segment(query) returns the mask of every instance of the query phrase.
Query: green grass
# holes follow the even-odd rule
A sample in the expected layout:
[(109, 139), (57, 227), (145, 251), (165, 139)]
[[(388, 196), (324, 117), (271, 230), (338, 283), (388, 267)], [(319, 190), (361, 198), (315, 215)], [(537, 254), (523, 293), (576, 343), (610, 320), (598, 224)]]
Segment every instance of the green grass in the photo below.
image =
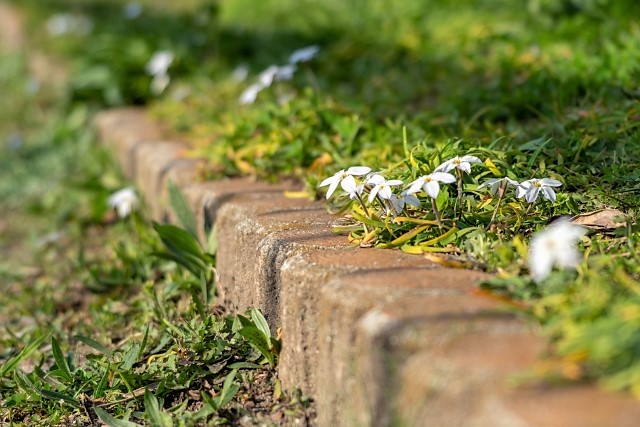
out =
[[(309, 424), (313, 418), (312, 402), (298, 392), (283, 391), (275, 372), (280, 342), (273, 336), (260, 312), (253, 309), (244, 315), (230, 315), (215, 301), (214, 262), (189, 232), (177, 227), (153, 226), (140, 212), (121, 220), (107, 206), (108, 195), (125, 185), (108, 154), (98, 146), (91, 123), (95, 100), (66, 96), (69, 92), (51, 89), (46, 82), (35, 92), (24, 56), (1, 52), (0, 57), (0, 88), (7, 96), (0, 101), (0, 219), (0, 398), (0, 424), (13, 426), (98, 424), (117, 425), (229, 425), (241, 419), (249, 425)], [(172, 194), (177, 206), (181, 195)], [(189, 223), (183, 211), (179, 216)]]
[[(443, 223), (438, 227), (428, 196), (420, 192), (421, 209), (406, 208), (400, 219), (386, 214), (380, 201), (358, 204), (339, 191), (330, 201), (330, 210), (347, 213), (352, 223), (336, 230), (362, 246), (397, 247), (447, 265), (464, 265), (496, 273), (496, 278), (483, 286), (487, 296), (509, 301), (523, 314), (540, 323), (553, 346), (541, 375), (564, 380), (594, 382), (640, 395), (638, 288), (638, 226), (640, 145), (638, 139), (640, 52), (640, 28), (634, 19), (639, 7), (634, 1), (550, 0), (494, 1), (482, 0), (393, 2), (389, 0), (316, 1), (272, 0), (260, 1), (195, 2), (180, 10), (149, 6), (138, 22), (96, 18), (119, 15), (123, 3), (48, 1), (45, 6), (28, 1), (34, 23), (63, 4), (94, 18), (95, 28), (87, 43), (74, 35), (51, 39), (38, 30), (33, 37), (54, 50), (74, 57), (75, 71), (70, 96), (77, 101), (100, 104), (147, 103), (158, 118), (171, 126), (176, 136), (191, 143), (194, 155), (210, 160), (203, 177), (250, 175), (271, 180), (292, 176), (306, 182), (310, 198), (324, 196), (318, 184), (336, 171), (363, 164), (391, 179), (401, 179), (405, 186), (455, 155), (472, 154), (483, 160), (463, 180), (460, 200), (455, 185), (444, 186), (436, 202)], [(591, 212), (605, 208), (620, 210), (624, 226), (605, 231), (592, 231), (578, 242), (583, 259), (576, 270), (555, 271), (541, 284), (532, 283), (527, 266), (529, 238), (557, 217)], [(487, 179), (505, 176), (520, 181), (548, 177), (562, 182), (556, 202), (538, 201), (533, 207), (509, 194), (502, 202), (477, 186)], [(313, 44), (322, 47), (318, 57), (300, 66), (291, 82), (278, 82), (260, 93), (254, 104), (239, 105), (239, 95), (269, 64), (283, 65), (293, 50)], [(152, 53), (165, 48), (177, 54), (167, 92), (154, 96), (143, 67)], [(249, 79), (239, 83), (230, 76), (239, 65), (248, 66)]]

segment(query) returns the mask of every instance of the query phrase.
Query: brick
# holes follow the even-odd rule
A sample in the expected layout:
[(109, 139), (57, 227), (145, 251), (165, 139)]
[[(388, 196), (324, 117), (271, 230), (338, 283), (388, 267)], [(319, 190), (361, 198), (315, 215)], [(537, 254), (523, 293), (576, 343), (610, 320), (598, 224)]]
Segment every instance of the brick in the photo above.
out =
[(135, 175), (134, 166), (134, 150), (137, 145), (145, 141), (157, 141), (162, 139), (162, 133), (158, 126), (149, 119), (144, 110), (135, 108), (124, 108), (120, 109), (110, 110), (97, 114), (94, 122), (101, 141), (114, 149), (117, 160), (124, 174), (130, 179), (134, 179)]
[(312, 396), (317, 394), (316, 378), (319, 364), (318, 330), (320, 326), (318, 317), (319, 311), (319, 297), (321, 289), (333, 279), (353, 272), (375, 271), (416, 267), (433, 268), (432, 264), (420, 257), (410, 255), (397, 251), (358, 248), (353, 245), (339, 249), (328, 250), (324, 248), (313, 250), (290, 257), (282, 264), (280, 276), (282, 346), (279, 376), (286, 388), (299, 387), (305, 393)]
[(157, 221), (161, 221), (165, 218), (165, 214), (168, 204), (166, 197), (166, 190), (162, 187), (165, 182), (163, 179), (167, 174), (171, 168), (176, 166), (181, 160), (180, 156), (184, 151), (184, 146), (175, 142), (167, 141), (144, 141), (139, 143), (133, 148), (134, 170), (135, 181), (139, 190), (143, 195), (150, 210), (152, 218)]
[[(382, 350), (384, 342), (393, 327), (415, 322), (418, 316), (428, 316), (441, 310), (451, 316), (459, 315), (464, 319), (476, 310), (496, 309), (495, 303), (471, 294), (478, 281), (486, 276), (482, 273), (471, 271), (436, 268), (407, 268), (400, 270), (383, 270), (342, 276), (334, 280), (320, 291), (319, 336), (319, 371), (317, 399), (320, 425), (379, 425), (372, 422), (377, 419), (390, 421), (391, 410), (376, 409), (370, 402), (382, 402), (391, 378), (384, 372), (387, 365)], [(416, 311), (414, 301), (420, 301)], [(392, 311), (395, 306), (399, 312)], [(383, 309), (387, 310), (378, 314)]]
[(241, 311), (253, 306), (258, 307), (263, 310), (271, 326), (276, 327), (280, 321), (280, 269), (284, 261), (298, 253), (313, 248), (333, 248), (347, 245), (343, 237), (334, 235), (329, 228), (331, 219), (320, 204), (309, 205), (306, 201), (288, 199), (272, 195), (268, 199), (258, 198), (254, 195), (248, 195), (221, 206), (217, 214), (216, 224), (218, 231), (219, 248), (217, 262), (220, 281), (219, 287), (226, 303), (234, 310)]
[[(185, 183), (182, 176), (174, 181), (180, 189), (191, 207), (195, 217), (201, 243), (205, 246), (207, 239), (207, 234), (215, 224), (218, 211), (221, 206), (232, 201), (237, 198), (250, 197), (257, 199), (265, 199), (279, 196), (286, 190), (295, 189), (294, 183), (284, 182), (277, 184), (269, 184), (245, 178), (222, 179), (218, 181), (211, 181), (195, 183)], [(168, 216), (169, 222), (175, 222), (175, 218), (169, 210)], [(172, 169), (173, 173), (183, 173)]]

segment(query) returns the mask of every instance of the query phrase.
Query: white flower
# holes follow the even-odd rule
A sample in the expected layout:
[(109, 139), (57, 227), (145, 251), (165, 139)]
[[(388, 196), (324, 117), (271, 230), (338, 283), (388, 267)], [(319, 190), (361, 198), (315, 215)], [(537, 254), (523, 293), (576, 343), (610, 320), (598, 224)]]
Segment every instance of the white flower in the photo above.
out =
[[(420, 202), (418, 198), (412, 194), (408, 194), (407, 191), (403, 191), (400, 196), (395, 195), (389, 199), (391, 207), (396, 215), (401, 214), (406, 205), (411, 205), (420, 208), (421, 206)], [(390, 214), (389, 210), (387, 210), (387, 214)]]
[(143, 11), (143, 7), (140, 3), (136, 2), (129, 2), (124, 6), (123, 11), (125, 18), (130, 19), (135, 19), (139, 17), (141, 15)]
[(244, 90), (240, 96), (239, 101), (242, 105), (250, 104), (254, 103), (260, 91), (261, 91), (265, 88), (261, 84), (257, 83), (251, 85)]
[(575, 225), (565, 218), (562, 218), (555, 221), (544, 230), (537, 233), (532, 237), (530, 245), (528, 262), (531, 275), (535, 282), (540, 282), (548, 276), (554, 265), (560, 268), (575, 268), (578, 264), (580, 260), (580, 254), (575, 246), (580, 237), (585, 234), (586, 230), (582, 227)]
[(128, 187), (115, 192), (108, 199), (108, 204), (111, 209), (116, 209), (118, 217), (123, 218), (127, 217), (132, 211), (138, 207), (139, 201), (135, 191), (132, 187)]
[(73, 33), (82, 35), (90, 33), (93, 28), (93, 21), (86, 16), (82, 15), (74, 15), (67, 13), (60, 13), (51, 16), (46, 23), (48, 33), (53, 36), (60, 36), (69, 33)]
[(275, 77), (279, 70), (279, 67), (275, 65), (271, 65), (260, 73), (258, 77), (259, 84), (264, 88), (268, 87), (272, 84)]
[(154, 53), (146, 65), (146, 70), (150, 75), (155, 76), (160, 75), (167, 74), (168, 70), (174, 59), (174, 54), (170, 51), (159, 51)]
[(371, 190), (368, 199), (369, 203), (372, 203), (376, 196), (376, 195), (383, 199), (390, 200), (393, 194), (391, 188), (393, 186), (401, 185), (404, 183), (400, 180), (387, 180), (379, 175), (375, 175), (369, 181), (370, 184), (374, 177), (379, 177), (381, 178), (376, 180), (378, 181)]
[(274, 79), (278, 81), (287, 81), (292, 79), (297, 67), (293, 64), (289, 64), (289, 65), (282, 66), (278, 67), (278, 68), (274, 76)]
[(439, 182), (444, 183), (452, 183), (456, 181), (455, 176), (449, 173), (443, 172), (434, 172), (431, 174), (420, 177), (411, 183), (407, 191), (407, 194), (414, 194), (420, 191), (424, 191), (433, 199), (437, 198), (440, 189)]
[(486, 187), (490, 187), (490, 192), (495, 195), (500, 187), (506, 182), (506, 186), (511, 185), (517, 187), (521, 184), (516, 181), (507, 177), (495, 179), (489, 179), (476, 188), (479, 190)]
[(367, 174), (372, 170), (368, 167), (359, 166), (355, 167), (351, 167), (348, 169), (339, 171), (331, 177), (327, 178), (320, 183), (319, 187), (329, 185), (326, 197), (328, 200), (339, 184), (350, 196), (358, 191), (358, 186), (356, 183), (354, 176), (359, 176)]
[(154, 94), (158, 95), (162, 93), (166, 89), (170, 82), (170, 78), (168, 74), (158, 74), (153, 77), (151, 84), (151, 90)]
[(231, 74), (231, 78), (235, 81), (240, 82), (244, 81), (248, 76), (249, 72), (249, 68), (245, 65), (239, 65), (233, 70)]
[(556, 198), (556, 195), (554, 191), (551, 187), (557, 187), (562, 185), (562, 183), (556, 180), (547, 178), (541, 179), (531, 179), (523, 182), (516, 188), (516, 196), (519, 198), (525, 197), (525, 200), (529, 203), (534, 203), (537, 199), (541, 191), (544, 197), (553, 202)]
[(289, 58), (289, 64), (295, 64), (301, 62), (305, 62), (309, 61), (315, 57), (320, 50), (319, 46), (314, 45), (294, 51)]
[(466, 155), (462, 157), (457, 156), (443, 163), (434, 170), (437, 172), (441, 171), (444, 172), (449, 172), (454, 169), (458, 169), (468, 173), (472, 172), (471, 171), (471, 163), (481, 163), (481, 161), (478, 157)]

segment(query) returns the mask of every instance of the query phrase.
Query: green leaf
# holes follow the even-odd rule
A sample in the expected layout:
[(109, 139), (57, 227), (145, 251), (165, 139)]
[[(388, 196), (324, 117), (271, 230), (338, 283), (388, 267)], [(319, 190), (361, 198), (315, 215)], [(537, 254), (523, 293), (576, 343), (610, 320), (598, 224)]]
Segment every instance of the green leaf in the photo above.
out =
[(186, 268), (198, 278), (202, 272), (207, 273), (209, 261), (207, 257), (203, 252), (196, 238), (188, 232), (176, 226), (165, 224), (154, 224), (154, 228), (159, 235), (168, 252), (169, 258)]
[(94, 398), (98, 398), (103, 396), (106, 388), (109, 376), (111, 365), (109, 364), (108, 363), (103, 374), (100, 380), (94, 390), (93, 395)]
[(232, 364), (228, 365), (228, 368), (235, 369), (258, 369), (262, 368), (262, 366), (254, 363), (248, 362), (237, 362)]
[(94, 407), (95, 411), (100, 420), (104, 423), (109, 427), (142, 427), (141, 425), (133, 422), (124, 420), (116, 419), (103, 409), (99, 407)]
[(271, 350), (271, 344), (270, 340), (266, 337), (262, 331), (255, 327), (251, 326), (246, 326), (239, 330), (240, 335), (246, 339), (248, 343), (259, 351), (266, 359), (271, 367), (275, 367), (275, 358), (274, 354)]
[(267, 339), (271, 337), (270, 329), (266, 320), (264, 316), (261, 311), (255, 308), (251, 308), (251, 317), (255, 325), (259, 330), (263, 332), (263, 333)]
[(7, 374), (11, 372), (26, 358), (46, 340), (50, 337), (50, 332), (47, 333), (39, 337), (33, 341), (25, 347), (14, 357), (8, 360), (4, 363), (0, 369), (0, 377), (3, 377)]
[(207, 236), (206, 250), (208, 254), (212, 255), (216, 255), (218, 247), (217, 231), (217, 227), (218, 226), (214, 225), (209, 232)]
[(123, 357), (123, 362), (120, 368), (124, 371), (130, 370), (133, 365), (138, 359), (138, 354), (141, 346), (137, 343), (132, 343), (125, 353)]
[(113, 351), (107, 348), (98, 342), (89, 337), (81, 335), (76, 335), (75, 338), (103, 354), (110, 357), (113, 355)]
[(53, 400), (58, 401), (62, 401), (76, 407), (81, 407), (80, 403), (74, 398), (68, 395), (50, 390), (34, 388), (37, 393), (43, 397)]
[(65, 379), (72, 381), (72, 375), (70, 371), (69, 367), (60, 347), (55, 337), (52, 336), (51, 342), (53, 355), (57, 366), (59, 371)]
[(194, 236), (197, 240), (198, 236), (196, 222), (195, 218), (188, 203), (180, 189), (171, 181), (169, 181), (168, 186), (169, 195), (171, 207), (176, 215), (181, 226)]
[(159, 405), (157, 398), (146, 388), (144, 396), (144, 400), (146, 413), (152, 426), (157, 427), (172, 427), (173, 423), (170, 415), (162, 411)]
[(215, 399), (217, 400), (218, 410), (222, 408), (230, 402), (238, 391), (239, 391), (240, 387), (239, 385), (234, 383), (235, 377), (237, 373), (237, 369), (233, 369), (227, 376), (226, 378), (219, 396)]

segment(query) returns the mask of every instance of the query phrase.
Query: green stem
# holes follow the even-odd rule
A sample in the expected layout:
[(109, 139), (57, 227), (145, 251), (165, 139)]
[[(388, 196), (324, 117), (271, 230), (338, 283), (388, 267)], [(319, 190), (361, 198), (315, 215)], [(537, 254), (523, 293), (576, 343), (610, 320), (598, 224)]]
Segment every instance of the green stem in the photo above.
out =
[(440, 229), (442, 226), (439, 215), (439, 211), (438, 211), (435, 199), (431, 199), (433, 211), (437, 222)]
[(489, 230), (491, 226), (494, 222), (498, 211), (505, 194), (508, 183), (503, 181), (500, 186), (498, 190), (499, 199), (498, 200), (492, 216), (489, 224), (487, 225), (486, 230)]

